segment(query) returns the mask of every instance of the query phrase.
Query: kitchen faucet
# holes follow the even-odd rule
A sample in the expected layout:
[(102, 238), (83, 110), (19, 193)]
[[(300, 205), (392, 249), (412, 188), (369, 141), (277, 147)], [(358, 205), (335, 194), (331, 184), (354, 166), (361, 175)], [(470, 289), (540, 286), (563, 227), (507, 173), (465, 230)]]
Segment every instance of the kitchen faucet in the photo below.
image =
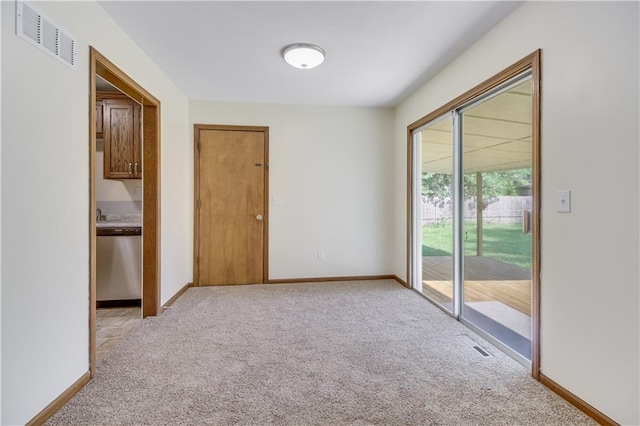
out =
[(102, 210), (99, 208), (97, 208), (96, 213), (96, 221), (100, 221), (103, 220), (104, 215), (103, 217)]

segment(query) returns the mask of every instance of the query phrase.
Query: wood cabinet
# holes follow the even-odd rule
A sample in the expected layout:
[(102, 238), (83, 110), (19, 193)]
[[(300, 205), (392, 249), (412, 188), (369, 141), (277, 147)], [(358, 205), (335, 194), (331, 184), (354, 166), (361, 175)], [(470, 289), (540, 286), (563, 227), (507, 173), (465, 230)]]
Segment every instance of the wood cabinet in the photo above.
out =
[(142, 179), (141, 116), (141, 108), (139, 104), (128, 98), (121, 96), (113, 96), (103, 95), (96, 103), (101, 102), (102, 128), (102, 135), (104, 143), (104, 179)]
[(96, 103), (96, 138), (103, 138), (103, 105), (102, 100), (97, 100)]

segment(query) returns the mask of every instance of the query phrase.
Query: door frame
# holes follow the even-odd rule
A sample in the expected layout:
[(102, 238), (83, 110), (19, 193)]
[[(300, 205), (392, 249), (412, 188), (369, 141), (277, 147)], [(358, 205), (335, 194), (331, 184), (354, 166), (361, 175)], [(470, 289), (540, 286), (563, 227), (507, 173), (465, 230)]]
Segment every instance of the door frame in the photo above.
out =
[(267, 283), (269, 280), (269, 191), (269, 126), (263, 126), (216, 125), (204, 124), (194, 124), (194, 223), (194, 236), (193, 241), (194, 245), (193, 256), (193, 286), (200, 286), (198, 261), (199, 257), (199, 240), (198, 238), (200, 225), (199, 220), (199, 210), (200, 200), (198, 199), (200, 180), (199, 153), (200, 145), (200, 130), (206, 130), (239, 131), (252, 132), (259, 132), (263, 133), (264, 141), (264, 153), (263, 184), (264, 225), (263, 230), (263, 271), (262, 283)]
[(96, 360), (96, 199), (96, 75), (100, 76), (131, 98), (142, 105), (142, 145), (143, 154), (142, 169), (143, 173), (142, 254), (142, 317), (155, 316), (160, 312), (160, 256), (161, 252), (160, 235), (160, 217), (161, 213), (160, 196), (160, 122), (161, 118), (160, 101), (132, 79), (93, 47), (90, 46), (89, 86), (89, 155), (90, 159), (89, 166), (90, 183), (89, 188), (89, 250), (90, 254), (89, 301), (89, 361), (91, 376), (95, 376)]
[(418, 277), (414, 277), (415, 236), (413, 230), (415, 208), (413, 195), (414, 191), (413, 172), (414, 157), (413, 146), (413, 131), (440, 117), (449, 112), (460, 108), (474, 99), (514, 78), (527, 70), (531, 70), (533, 111), (532, 124), (532, 147), (533, 151), (532, 166), (532, 215), (531, 222), (532, 244), (532, 299), (531, 303), (532, 333), (531, 339), (532, 345), (531, 374), (535, 379), (540, 380), (540, 237), (541, 167), (540, 142), (541, 116), (540, 112), (541, 104), (541, 93), (540, 89), (541, 75), (541, 50), (539, 49), (444, 105), (411, 124), (407, 128), (407, 238), (406, 242), (407, 264), (407, 282), (411, 288)]

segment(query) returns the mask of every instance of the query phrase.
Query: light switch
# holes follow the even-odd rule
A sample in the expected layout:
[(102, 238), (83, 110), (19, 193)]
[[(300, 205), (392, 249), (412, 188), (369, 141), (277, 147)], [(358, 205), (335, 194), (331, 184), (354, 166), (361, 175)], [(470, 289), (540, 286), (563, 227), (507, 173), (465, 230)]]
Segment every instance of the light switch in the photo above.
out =
[(571, 190), (557, 190), (557, 212), (564, 213), (571, 213)]

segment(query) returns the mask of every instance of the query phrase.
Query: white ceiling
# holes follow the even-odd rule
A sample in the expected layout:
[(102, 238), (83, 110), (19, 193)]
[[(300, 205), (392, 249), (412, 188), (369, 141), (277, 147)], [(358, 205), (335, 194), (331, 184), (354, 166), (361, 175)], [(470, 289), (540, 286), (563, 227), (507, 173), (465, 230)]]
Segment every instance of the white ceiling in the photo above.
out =
[[(405, 97), (431, 78), (519, 6), (522, 2), (488, 1), (454, 2), (410, 1), (308, 1), (253, 2), (237, 1), (101, 1), (100, 5), (176, 84), (191, 99), (297, 104), (359, 106), (395, 106)], [(320, 67), (310, 70), (295, 69), (284, 62), (279, 53), (285, 45), (307, 41), (319, 45), (327, 52), (326, 60)]]

